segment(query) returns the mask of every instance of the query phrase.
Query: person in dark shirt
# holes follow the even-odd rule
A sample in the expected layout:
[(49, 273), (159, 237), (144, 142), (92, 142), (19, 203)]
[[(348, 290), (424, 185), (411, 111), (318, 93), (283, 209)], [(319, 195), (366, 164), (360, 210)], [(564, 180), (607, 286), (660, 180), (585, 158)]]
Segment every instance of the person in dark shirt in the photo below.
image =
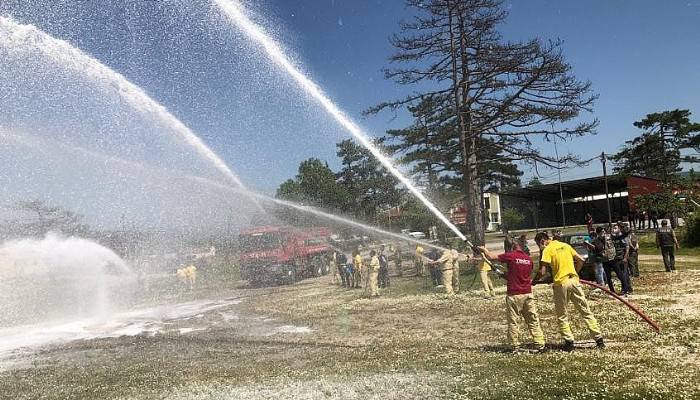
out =
[(520, 318), (524, 319), (530, 334), (535, 344), (537, 353), (545, 350), (545, 338), (541, 328), (535, 299), (532, 293), (532, 278), (533, 264), (531, 258), (522, 249), (518, 242), (513, 242), (509, 250), (503, 254), (496, 256), (483, 246), (478, 248), (485, 257), (491, 260), (497, 260), (508, 267), (505, 276), (507, 283), (506, 305), (509, 341), (514, 351), (518, 351), (520, 346), (518, 322)]
[(594, 230), (593, 226), (594, 222), (593, 218), (590, 213), (587, 213), (585, 216), (585, 223), (587, 227), (587, 230), (589, 233), (594, 231)]
[(661, 228), (659, 228), (656, 234), (656, 244), (661, 250), (665, 268), (667, 272), (675, 272), (675, 249), (679, 248), (679, 244), (672, 228), (668, 224), (668, 220), (664, 219), (661, 223)]
[(615, 249), (615, 256), (614, 263), (617, 263), (616, 273), (621, 282), (621, 295), (625, 296), (632, 293), (633, 289), (632, 288), (628, 265), (627, 264), (629, 253), (629, 246), (626, 235), (622, 231), (619, 224), (612, 227), (612, 239)]
[(431, 248), (425, 255), (428, 260), (428, 264), (430, 269), (430, 276), (432, 280), (433, 286), (437, 286), (441, 285), (442, 281), (442, 273), (438, 265), (430, 262), (438, 260), (440, 256), (437, 249)]
[(605, 232), (603, 227), (600, 226), (590, 233), (591, 242), (586, 241), (585, 243), (588, 248), (589, 259), (593, 260), (596, 283), (601, 286), (606, 284), (606, 276), (603, 264), (604, 261), (603, 254), (605, 244), (604, 241), (604, 236)]
[(349, 287), (349, 283), (347, 271), (347, 256), (342, 252), (338, 252), (337, 259), (337, 265), (338, 273), (341, 279), (341, 283), (343, 287)]
[(388, 265), (388, 259), (385, 253), (385, 247), (383, 244), (380, 248), (379, 256), (378, 257), (380, 265), (379, 272), (379, 277), (378, 281), (379, 288), (386, 288), (390, 286), (389, 278)]

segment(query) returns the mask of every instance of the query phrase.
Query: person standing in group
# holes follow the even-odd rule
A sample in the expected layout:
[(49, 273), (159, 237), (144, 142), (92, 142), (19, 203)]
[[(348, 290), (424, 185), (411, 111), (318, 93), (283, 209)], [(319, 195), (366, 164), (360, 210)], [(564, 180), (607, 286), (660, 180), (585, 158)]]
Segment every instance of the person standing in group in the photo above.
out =
[(400, 246), (397, 242), (393, 247), (394, 249), (394, 256), (395, 266), (397, 270), (398, 276), (401, 277), (403, 276), (402, 265), (402, 256)]
[(622, 230), (625, 231), (627, 236), (626, 238), (628, 247), (627, 263), (628, 271), (629, 276), (639, 277), (640, 275), (638, 257), (639, 246), (639, 242), (637, 237), (635, 233), (628, 227), (626, 227)]
[(617, 294), (612, 278), (612, 273), (615, 273), (621, 283), (621, 292), (626, 295), (629, 290), (627, 284), (628, 280), (625, 278), (623, 264), (626, 252), (623, 242), (620, 240), (619, 235), (615, 235), (615, 231), (619, 233), (619, 227), (613, 224), (613, 230), (612, 234), (606, 231), (602, 232), (602, 256), (606, 282), (610, 291)]
[(388, 259), (385, 253), (385, 245), (380, 245), (380, 251), (378, 255), (379, 265), (379, 284), (378, 282), (380, 288), (386, 288), (390, 286), (389, 278), (388, 263)]
[[(484, 291), (487, 297), (495, 297), (495, 292), (493, 284), (489, 275), (489, 273), (492, 269), (490, 265), (484, 257), (484, 259), (480, 268), (480, 276)], [(511, 241), (508, 243), (503, 243), (511, 246), (508, 248), (512, 248), (513, 242)]]
[(459, 263), (460, 259), (460, 253), (456, 250), (456, 246), (451, 249), (452, 255), (453, 264), (452, 271), (452, 288), (455, 293), (459, 293), (460, 289), (460, 267)]
[(349, 283), (347, 271), (347, 259), (346, 255), (342, 252), (338, 252), (337, 257), (337, 270), (340, 277), (342, 287), (348, 287)]
[(585, 223), (587, 227), (587, 230), (589, 233), (594, 231), (594, 230), (593, 226), (594, 222), (592, 215), (590, 213), (586, 213), (584, 219), (585, 219)]
[(657, 230), (656, 237), (656, 242), (657, 248), (660, 248), (666, 272), (675, 272), (675, 249), (679, 249), (679, 244), (674, 231), (669, 225), (668, 220), (664, 219), (661, 223), (661, 227)]
[(659, 229), (658, 218), (659, 218), (657, 210), (653, 210), (649, 212), (649, 228), (658, 229)]
[(442, 282), (442, 277), (439, 264), (435, 262), (440, 258), (436, 248), (431, 248), (426, 254), (427, 260), (426, 264), (430, 271), (430, 278), (434, 287), (440, 286)]
[(531, 279), (533, 264), (530, 256), (523, 251), (520, 243), (514, 243), (512, 248), (502, 254), (496, 256), (483, 246), (478, 248), (486, 259), (497, 260), (507, 266), (505, 277), (507, 283), (506, 310), (508, 329), (508, 337), (513, 351), (518, 351), (520, 346), (518, 322), (520, 318), (524, 319), (535, 346), (537, 352), (543, 352), (545, 348), (545, 338), (540, 323), (535, 298), (532, 293), (532, 283)]
[(602, 332), (597, 320), (591, 311), (579, 280), (578, 271), (584, 265), (584, 260), (569, 244), (550, 239), (546, 232), (539, 232), (535, 239), (539, 246), (544, 249), (542, 253), (540, 267), (536, 279), (540, 279), (544, 275), (547, 266), (551, 267), (553, 283), (552, 287), (555, 305), (555, 312), (557, 317), (560, 333), (564, 340), (564, 351), (570, 351), (574, 350), (574, 337), (570, 325), (567, 312), (567, 304), (571, 301), (585, 322), (590, 334), (594, 337), (597, 347), (601, 349), (605, 347)]
[(454, 295), (454, 291), (452, 286), (453, 272), (453, 254), (452, 249), (449, 248), (444, 250), (441, 257), (438, 260), (430, 262), (440, 266), (442, 274), (442, 283), (445, 289), (445, 293), (448, 295)]
[(425, 275), (426, 271), (425, 272), (424, 252), (424, 248), (420, 244), (416, 246), (414, 257), (414, 266), (416, 270), (416, 275), (421, 277)]
[(354, 259), (354, 251), (353, 253), (352, 251), (350, 260), (346, 264), (345, 269), (345, 273), (347, 284), (347, 288), (351, 289), (355, 287), (355, 282)]
[(367, 271), (368, 277), (367, 281), (369, 289), (369, 293), (368, 293), (370, 297), (375, 297), (379, 296), (378, 285), (378, 279), (380, 267), (380, 262), (375, 250), (371, 250), (370, 253), (370, 262)]
[(631, 281), (628, 262), (629, 252), (629, 244), (627, 238), (628, 231), (625, 231), (624, 225), (620, 222), (612, 227), (612, 238), (616, 253), (615, 260), (619, 263), (619, 268), (622, 273), (622, 277), (620, 277), (622, 286), (622, 295), (625, 296), (633, 293), (633, 289)]
[(353, 272), (354, 288), (362, 288), (363, 279), (363, 275), (365, 274), (362, 258), (360, 254), (360, 251), (356, 249), (353, 253)]
[(339, 285), (341, 280), (340, 275), (338, 272), (337, 263), (337, 253), (335, 250), (328, 253), (328, 269), (332, 274), (332, 280), (331, 284), (335, 285)]
[[(593, 260), (595, 277), (597, 284), (603, 286), (606, 284), (606, 273), (603, 265), (604, 261), (605, 237), (604, 239), (605, 232), (604, 227), (600, 226), (595, 229), (595, 231), (590, 233), (591, 241), (586, 241), (585, 243), (589, 252), (589, 258)], [(614, 247), (613, 243), (609, 244)], [(594, 290), (599, 291), (599, 288)], [(612, 257), (614, 258), (614, 253)]]

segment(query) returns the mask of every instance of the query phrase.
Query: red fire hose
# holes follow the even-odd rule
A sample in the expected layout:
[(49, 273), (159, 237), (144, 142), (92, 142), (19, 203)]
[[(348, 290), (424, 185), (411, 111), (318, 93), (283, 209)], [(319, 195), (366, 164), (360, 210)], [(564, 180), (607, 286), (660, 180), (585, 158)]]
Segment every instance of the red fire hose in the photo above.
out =
[(638, 315), (643, 319), (658, 333), (660, 333), (660, 328), (658, 324), (645, 314), (638, 308), (634, 305), (622, 297), (602, 286), (590, 281), (584, 280), (578, 280), (583, 284), (599, 289), (618, 300), (624, 304)]

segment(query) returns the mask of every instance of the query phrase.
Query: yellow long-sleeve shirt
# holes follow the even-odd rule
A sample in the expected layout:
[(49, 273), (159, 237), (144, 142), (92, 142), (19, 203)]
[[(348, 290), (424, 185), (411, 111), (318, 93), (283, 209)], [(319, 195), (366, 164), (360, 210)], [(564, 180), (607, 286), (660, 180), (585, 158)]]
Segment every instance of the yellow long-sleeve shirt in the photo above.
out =
[(363, 266), (363, 260), (362, 258), (359, 254), (355, 256), (353, 260), (354, 268), (357, 270), (361, 269)]
[(442, 264), (442, 270), (446, 270), (454, 268), (453, 267), (453, 258), (452, 251), (450, 250), (445, 250), (442, 255), (436, 262)]

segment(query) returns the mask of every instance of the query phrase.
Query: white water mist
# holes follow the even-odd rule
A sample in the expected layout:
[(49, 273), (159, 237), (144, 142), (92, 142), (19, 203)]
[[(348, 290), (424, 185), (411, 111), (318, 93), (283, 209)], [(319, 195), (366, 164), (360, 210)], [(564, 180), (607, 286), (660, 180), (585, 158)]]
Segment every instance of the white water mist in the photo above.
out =
[(113, 251), (93, 241), (76, 237), (64, 237), (51, 233), (42, 238), (27, 238), (8, 241), (0, 245), (0, 279), (3, 283), (1, 325), (8, 326), (18, 324), (57, 321), (69, 321), (87, 317), (102, 319), (107, 317), (112, 310), (110, 292), (111, 282), (134, 278), (130, 267)]

